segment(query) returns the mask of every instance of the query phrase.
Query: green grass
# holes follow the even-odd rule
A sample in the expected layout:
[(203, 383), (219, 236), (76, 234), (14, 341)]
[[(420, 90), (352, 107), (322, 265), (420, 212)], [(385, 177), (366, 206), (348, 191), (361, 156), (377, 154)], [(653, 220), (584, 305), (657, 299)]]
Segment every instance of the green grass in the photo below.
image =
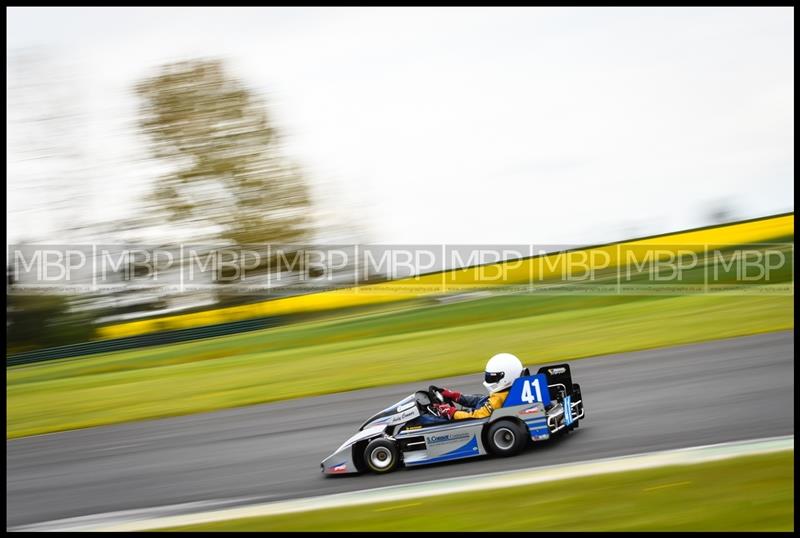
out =
[(521, 295), (495, 297), (468, 302), (346, 319), (296, 324), (291, 326), (205, 340), (76, 359), (67, 359), (7, 369), (7, 438), (143, 419), (193, 413), (278, 400), (411, 381), (427, 382), (436, 378), (481, 371), (488, 357), (500, 351), (516, 353), (529, 365), (793, 328), (793, 297), (784, 295), (649, 297), (610, 296), (590, 297)]
[(503, 489), (456, 494), (257, 518), (250, 518), (166, 529), (176, 531), (548, 531), (794, 531), (793, 450), (774, 454), (742, 457), (710, 463), (667, 467), (618, 473)]

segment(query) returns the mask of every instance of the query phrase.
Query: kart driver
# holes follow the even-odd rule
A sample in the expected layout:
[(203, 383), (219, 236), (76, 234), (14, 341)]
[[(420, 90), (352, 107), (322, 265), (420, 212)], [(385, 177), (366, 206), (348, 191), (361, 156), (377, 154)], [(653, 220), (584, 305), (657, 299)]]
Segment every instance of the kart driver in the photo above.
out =
[(490, 358), (486, 365), (484, 385), (489, 393), (486, 397), (480, 394), (472, 395), (467, 395), (448, 389), (437, 389), (447, 399), (457, 403), (472, 410), (459, 410), (451, 404), (434, 404), (434, 408), (438, 416), (426, 414), (419, 417), (419, 421), (423, 425), (439, 424), (453, 420), (459, 420), (477, 418), (484, 418), (490, 416), (494, 410), (502, 406), (514, 381), (520, 376), (523, 370), (523, 365), (515, 355), (508, 353), (499, 353)]

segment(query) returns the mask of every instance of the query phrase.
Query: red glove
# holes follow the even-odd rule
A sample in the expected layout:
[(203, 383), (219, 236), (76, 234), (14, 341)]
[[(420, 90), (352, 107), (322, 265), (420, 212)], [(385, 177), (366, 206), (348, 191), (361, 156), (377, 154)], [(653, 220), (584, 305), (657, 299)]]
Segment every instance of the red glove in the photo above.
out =
[(442, 389), (441, 393), (445, 398), (453, 401), (457, 401), (461, 397), (461, 393), (456, 391), (452, 391), (448, 389)]
[(452, 420), (454, 415), (457, 410), (455, 406), (448, 404), (437, 404), (434, 406), (437, 412), (440, 417), (445, 417)]

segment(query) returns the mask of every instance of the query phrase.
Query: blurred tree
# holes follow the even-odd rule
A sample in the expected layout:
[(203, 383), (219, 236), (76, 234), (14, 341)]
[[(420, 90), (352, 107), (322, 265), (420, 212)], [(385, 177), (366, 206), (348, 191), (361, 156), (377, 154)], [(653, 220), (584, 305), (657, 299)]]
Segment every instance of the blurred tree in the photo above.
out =
[(714, 224), (718, 224), (730, 222), (737, 220), (736, 215), (730, 208), (721, 206), (712, 209), (709, 213), (709, 217), (710, 221)]
[(730, 197), (716, 200), (711, 203), (706, 216), (707, 220), (712, 224), (722, 224), (741, 220)]
[[(56, 50), (38, 47), (10, 50), (7, 55), (7, 194), (9, 201), (7, 209), (8, 241), (20, 244), (47, 240), (50, 244), (72, 239), (75, 232), (83, 229), (92, 195), (93, 178), (95, 172), (89, 138), (89, 116), (86, 109), (86, 89), (83, 85), (79, 65), (69, 61)], [(13, 267), (7, 266), (7, 353), (79, 342), (90, 339), (95, 334), (92, 313), (77, 313), (73, 308), (77, 301), (76, 296), (44, 295), (25, 295), (13, 290), (18, 283)]]
[(163, 65), (158, 74), (137, 84), (136, 91), (143, 101), (139, 126), (150, 139), (152, 156), (174, 167), (172, 171), (158, 178), (148, 198), (148, 217), (198, 230), (214, 230), (214, 238), (237, 244), (270, 243), (296, 243), (305, 240), (312, 230), (309, 215), (311, 200), (308, 185), (299, 169), (282, 154), (281, 141), (268, 115), (264, 102), (226, 72), (222, 61), (201, 59)]
[(29, 295), (7, 294), (7, 353), (12, 353), (87, 341), (94, 337), (94, 327), (91, 314), (71, 311), (69, 297), (54, 295)]

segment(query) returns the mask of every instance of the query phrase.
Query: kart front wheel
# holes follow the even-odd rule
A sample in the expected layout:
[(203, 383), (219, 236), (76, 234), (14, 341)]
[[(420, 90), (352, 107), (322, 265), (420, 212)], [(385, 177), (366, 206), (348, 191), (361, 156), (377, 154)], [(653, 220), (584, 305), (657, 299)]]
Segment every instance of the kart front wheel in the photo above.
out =
[(487, 447), (492, 454), (503, 457), (512, 456), (521, 452), (526, 445), (528, 438), (528, 434), (518, 423), (507, 420), (500, 420), (490, 425), (486, 432)]
[(364, 459), (369, 469), (376, 473), (387, 473), (393, 470), (397, 467), (399, 460), (399, 452), (394, 442), (384, 438), (377, 438), (370, 442), (367, 446), (364, 452)]

